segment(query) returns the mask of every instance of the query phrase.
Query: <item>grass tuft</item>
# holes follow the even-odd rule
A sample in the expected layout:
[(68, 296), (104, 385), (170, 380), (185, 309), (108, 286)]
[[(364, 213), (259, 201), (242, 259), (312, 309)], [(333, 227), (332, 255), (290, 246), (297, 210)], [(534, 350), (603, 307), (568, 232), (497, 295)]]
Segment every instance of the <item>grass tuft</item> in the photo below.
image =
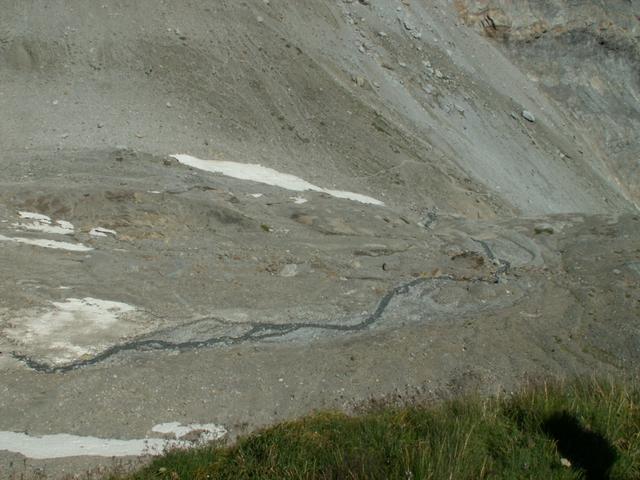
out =
[(353, 417), (334, 412), (324, 412), (269, 428), (241, 439), (233, 446), (213, 445), (194, 450), (169, 452), (138, 472), (119, 479), (136, 480), (163, 479), (179, 480), (222, 479), (485, 479), (640, 479), (640, 389), (602, 380), (565, 384), (548, 384), (528, 388), (510, 397), (492, 398), (466, 398), (428, 407), (381, 408)]

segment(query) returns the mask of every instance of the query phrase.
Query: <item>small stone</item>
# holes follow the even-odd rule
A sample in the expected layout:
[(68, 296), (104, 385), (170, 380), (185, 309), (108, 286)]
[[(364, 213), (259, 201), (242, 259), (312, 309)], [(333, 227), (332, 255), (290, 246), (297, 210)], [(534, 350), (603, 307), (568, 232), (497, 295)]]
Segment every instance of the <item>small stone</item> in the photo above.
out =
[(563, 467), (569, 468), (573, 465), (571, 463), (568, 459), (564, 458), (561, 458), (560, 462)]
[(105, 125), (104, 123), (100, 122), (97, 124), (97, 128), (100, 129), (104, 127)]
[(522, 113), (522, 117), (528, 121), (534, 123), (536, 120), (534, 115), (530, 112), (526, 110), (523, 110)]
[(542, 223), (534, 226), (534, 232), (537, 234), (542, 234), (544, 233), (549, 234), (553, 234), (554, 232), (554, 228), (551, 224), (547, 223)]
[(170, 103), (172, 102), (167, 102), (166, 105), (167, 108), (171, 108), (174, 106)]
[(258, 16), (257, 19), (258, 23), (262, 23), (264, 22), (264, 18), (262, 16)]
[(455, 109), (461, 114), (463, 114), (465, 113), (465, 109), (461, 106), (457, 104), (454, 104)]
[(280, 273), (280, 276), (287, 278), (294, 277), (297, 275), (298, 271), (298, 266), (295, 264), (286, 264), (282, 269)]
[(436, 69), (435, 72), (435, 76), (439, 79), (445, 78), (442, 72), (438, 69)]

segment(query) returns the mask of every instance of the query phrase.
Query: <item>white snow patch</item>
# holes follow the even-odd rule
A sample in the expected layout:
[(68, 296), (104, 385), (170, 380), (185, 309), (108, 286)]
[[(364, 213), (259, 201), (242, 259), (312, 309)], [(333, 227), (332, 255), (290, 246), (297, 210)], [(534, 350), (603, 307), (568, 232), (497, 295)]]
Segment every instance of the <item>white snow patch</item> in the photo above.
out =
[(195, 424), (183, 425), (178, 422), (170, 422), (156, 425), (152, 428), (152, 432), (164, 434), (173, 434), (177, 440), (183, 439), (188, 435), (196, 432), (200, 434), (200, 442), (206, 442), (216, 440), (223, 437), (227, 432), (225, 428), (221, 426), (213, 424)]
[[(156, 438), (135, 439), (129, 440), (107, 439), (88, 436), (80, 436), (65, 434), (34, 436), (24, 433), (0, 431), (0, 449), (21, 454), (28, 458), (35, 459), (48, 459), (87, 456), (115, 457), (149, 455), (161, 455), (166, 449), (194, 447), (202, 443), (222, 438), (227, 432), (224, 427), (212, 424), (183, 426), (176, 422), (167, 425), (177, 425), (176, 430), (182, 433), (177, 440)], [(178, 440), (192, 432), (200, 432), (200, 436), (196, 441)], [(159, 433), (175, 433), (156, 430), (157, 425), (152, 431)]]
[(57, 309), (52, 312), (48, 312), (31, 323), (32, 327), (37, 334), (43, 334), (47, 335), (59, 327), (78, 322), (79, 317), (84, 317), (81, 322), (83, 325), (92, 324), (91, 327), (107, 329), (117, 322), (118, 316), (125, 313), (135, 311), (135, 307), (125, 303), (85, 297), (81, 299), (75, 298), (69, 298), (62, 302), (50, 302)]
[(7, 237), (0, 234), (0, 241), (19, 243), (45, 248), (56, 249), (80, 252), (86, 252), (94, 249), (85, 245), (42, 239), (38, 239), (18, 237)]
[(23, 311), (12, 317), (2, 332), (8, 339), (21, 346), (33, 356), (46, 359), (47, 362), (58, 365), (77, 360), (85, 355), (94, 355), (116, 343), (123, 337), (134, 335), (144, 328), (143, 323), (134, 314), (137, 309), (133, 306), (123, 303), (86, 297), (81, 299), (77, 298), (69, 298), (62, 302), (51, 302), (52, 308), (45, 311), (31, 309)]
[(48, 459), (81, 456), (100, 456), (107, 457), (138, 456), (146, 454), (160, 454), (167, 444), (166, 440), (156, 439), (119, 440), (61, 434), (38, 436), (31, 436), (25, 433), (9, 432), (0, 432), (0, 449), (21, 454), (28, 458), (35, 459)]
[(56, 222), (60, 227), (65, 228), (72, 231), (74, 230), (74, 225), (70, 222), (63, 220), (57, 220)]
[(384, 205), (384, 203), (371, 197), (351, 192), (327, 189), (319, 187), (293, 175), (279, 172), (273, 169), (256, 164), (246, 164), (228, 161), (204, 160), (185, 154), (170, 155), (183, 164), (198, 169), (215, 173), (219, 173), (234, 178), (262, 183), (294, 191), (314, 191), (328, 194), (337, 198), (347, 199), (367, 204)]
[(263, 194), (261, 193), (255, 193), (250, 195), (255, 198), (259, 198), (263, 196)]
[(29, 222), (14, 223), (13, 226), (20, 229), (35, 231), (46, 233), (65, 235), (69, 235), (74, 233), (74, 227), (72, 223), (62, 220), (58, 220), (54, 222), (47, 215), (32, 212), (20, 211), (18, 213), (21, 219), (28, 220), (32, 220)]
[(50, 222), (52, 220), (46, 215), (32, 212), (20, 211), (18, 213), (21, 218), (34, 220), (46, 222)]
[(92, 236), (99, 237), (106, 237), (109, 235), (117, 236), (117, 232), (113, 230), (101, 227), (95, 227), (88, 233)]
[(302, 204), (307, 203), (308, 200), (306, 198), (298, 196), (299, 197), (288, 197), (296, 204)]

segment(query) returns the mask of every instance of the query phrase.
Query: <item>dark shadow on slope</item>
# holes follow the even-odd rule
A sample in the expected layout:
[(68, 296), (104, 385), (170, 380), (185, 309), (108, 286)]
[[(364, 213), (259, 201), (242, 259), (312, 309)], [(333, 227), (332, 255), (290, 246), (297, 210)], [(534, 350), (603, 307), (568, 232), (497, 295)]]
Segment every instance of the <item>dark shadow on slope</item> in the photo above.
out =
[(556, 441), (558, 451), (561, 456), (569, 460), (574, 468), (581, 469), (584, 473), (586, 480), (610, 479), (610, 470), (617, 457), (617, 453), (614, 447), (600, 434), (584, 428), (574, 416), (566, 412), (562, 412), (553, 415), (543, 423), (543, 429), (546, 434)]

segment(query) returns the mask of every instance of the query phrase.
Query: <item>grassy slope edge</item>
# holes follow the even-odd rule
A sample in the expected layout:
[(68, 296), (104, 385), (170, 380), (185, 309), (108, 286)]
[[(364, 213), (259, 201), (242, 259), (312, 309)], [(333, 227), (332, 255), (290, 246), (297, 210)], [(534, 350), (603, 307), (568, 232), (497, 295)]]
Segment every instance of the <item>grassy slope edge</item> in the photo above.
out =
[(640, 390), (635, 382), (632, 386), (603, 381), (578, 382), (530, 387), (512, 396), (501, 398), (468, 398), (425, 407), (382, 407), (353, 417), (338, 413), (320, 413), (263, 430), (240, 440), (233, 446), (213, 445), (194, 450), (169, 452), (138, 472), (113, 480), (182, 479), (270, 479), (293, 478), (316, 479), (480, 479), (484, 478), (579, 479), (640, 479)]

